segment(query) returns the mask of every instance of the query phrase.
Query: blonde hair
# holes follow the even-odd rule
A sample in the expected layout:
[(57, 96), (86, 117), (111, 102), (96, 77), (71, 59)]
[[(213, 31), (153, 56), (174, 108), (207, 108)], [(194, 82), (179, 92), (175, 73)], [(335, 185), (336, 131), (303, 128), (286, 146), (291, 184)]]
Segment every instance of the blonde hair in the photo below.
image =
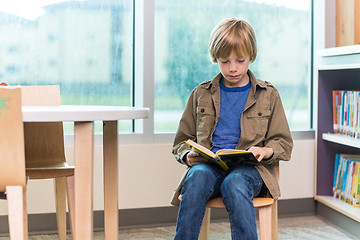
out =
[(253, 62), (256, 58), (257, 52), (256, 39), (254, 31), (250, 24), (244, 20), (239, 19), (235, 18), (229, 18), (219, 23), (213, 30), (210, 37), (209, 47), (209, 51), (212, 61), (216, 63), (218, 58), (227, 58), (233, 50), (239, 57), (250, 56), (250, 62)]

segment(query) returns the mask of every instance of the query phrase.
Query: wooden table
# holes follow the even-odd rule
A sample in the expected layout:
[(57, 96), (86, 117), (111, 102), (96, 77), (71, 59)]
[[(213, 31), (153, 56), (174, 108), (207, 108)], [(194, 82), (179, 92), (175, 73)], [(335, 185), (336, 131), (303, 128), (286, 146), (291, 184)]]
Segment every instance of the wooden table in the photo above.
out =
[(118, 240), (118, 177), (118, 120), (127, 120), (148, 118), (149, 112), (149, 108), (142, 108), (111, 106), (82, 106), (63, 105), (59, 106), (22, 106), (23, 122), (56, 122), (63, 121), (74, 122), (75, 176), (75, 202), (74, 206), (75, 210), (75, 229), (74, 238), (77, 240), (93, 240), (93, 167), (94, 135), (93, 126), (94, 121), (102, 121), (104, 125), (103, 130), (103, 150), (104, 172), (104, 213), (105, 239)]

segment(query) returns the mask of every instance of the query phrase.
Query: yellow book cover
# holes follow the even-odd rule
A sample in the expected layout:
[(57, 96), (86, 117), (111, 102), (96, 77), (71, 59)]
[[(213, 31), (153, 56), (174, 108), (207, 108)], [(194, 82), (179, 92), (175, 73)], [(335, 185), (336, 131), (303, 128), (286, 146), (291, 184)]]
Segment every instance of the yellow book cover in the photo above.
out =
[(188, 140), (184, 142), (191, 146), (199, 153), (204, 157), (210, 160), (214, 163), (216, 164), (224, 170), (228, 170), (231, 167), (241, 162), (245, 162), (246, 164), (255, 165), (259, 164), (259, 163), (253, 153), (245, 150), (229, 149), (221, 149), (214, 153), (210, 150), (195, 142), (189, 139), (190, 140)]

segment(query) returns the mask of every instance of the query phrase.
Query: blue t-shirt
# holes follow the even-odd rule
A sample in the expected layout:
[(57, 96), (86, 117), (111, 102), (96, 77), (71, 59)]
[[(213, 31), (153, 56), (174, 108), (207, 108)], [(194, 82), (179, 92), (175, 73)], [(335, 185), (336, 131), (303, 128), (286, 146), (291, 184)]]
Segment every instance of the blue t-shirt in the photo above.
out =
[(212, 139), (214, 145), (212, 149), (211, 149), (214, 153), (220, 149), (235, 149), (236, 146), (240, 138), (241, 134), (240, 122), (241, 116), (245, 106), (251, 86), (250, 80), (249, 78), (249, 83), (242, 87), (238, 87), (230, 88), (225, 86), (221, 80), (220, 83), (220, 116), (215, 130), (213, 134)]

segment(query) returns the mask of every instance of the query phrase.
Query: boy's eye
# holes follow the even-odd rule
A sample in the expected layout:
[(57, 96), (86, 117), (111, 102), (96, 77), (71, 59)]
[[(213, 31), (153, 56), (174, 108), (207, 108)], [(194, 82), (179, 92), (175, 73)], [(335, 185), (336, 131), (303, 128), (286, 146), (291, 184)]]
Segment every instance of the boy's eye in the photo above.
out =
[(228, 60), (220, 60), (221, 64), (222, 62), (223, 64), (228, 62)]
[(238, 62), (244, 62), (246, 60), (244, 59), (237, 59)]

